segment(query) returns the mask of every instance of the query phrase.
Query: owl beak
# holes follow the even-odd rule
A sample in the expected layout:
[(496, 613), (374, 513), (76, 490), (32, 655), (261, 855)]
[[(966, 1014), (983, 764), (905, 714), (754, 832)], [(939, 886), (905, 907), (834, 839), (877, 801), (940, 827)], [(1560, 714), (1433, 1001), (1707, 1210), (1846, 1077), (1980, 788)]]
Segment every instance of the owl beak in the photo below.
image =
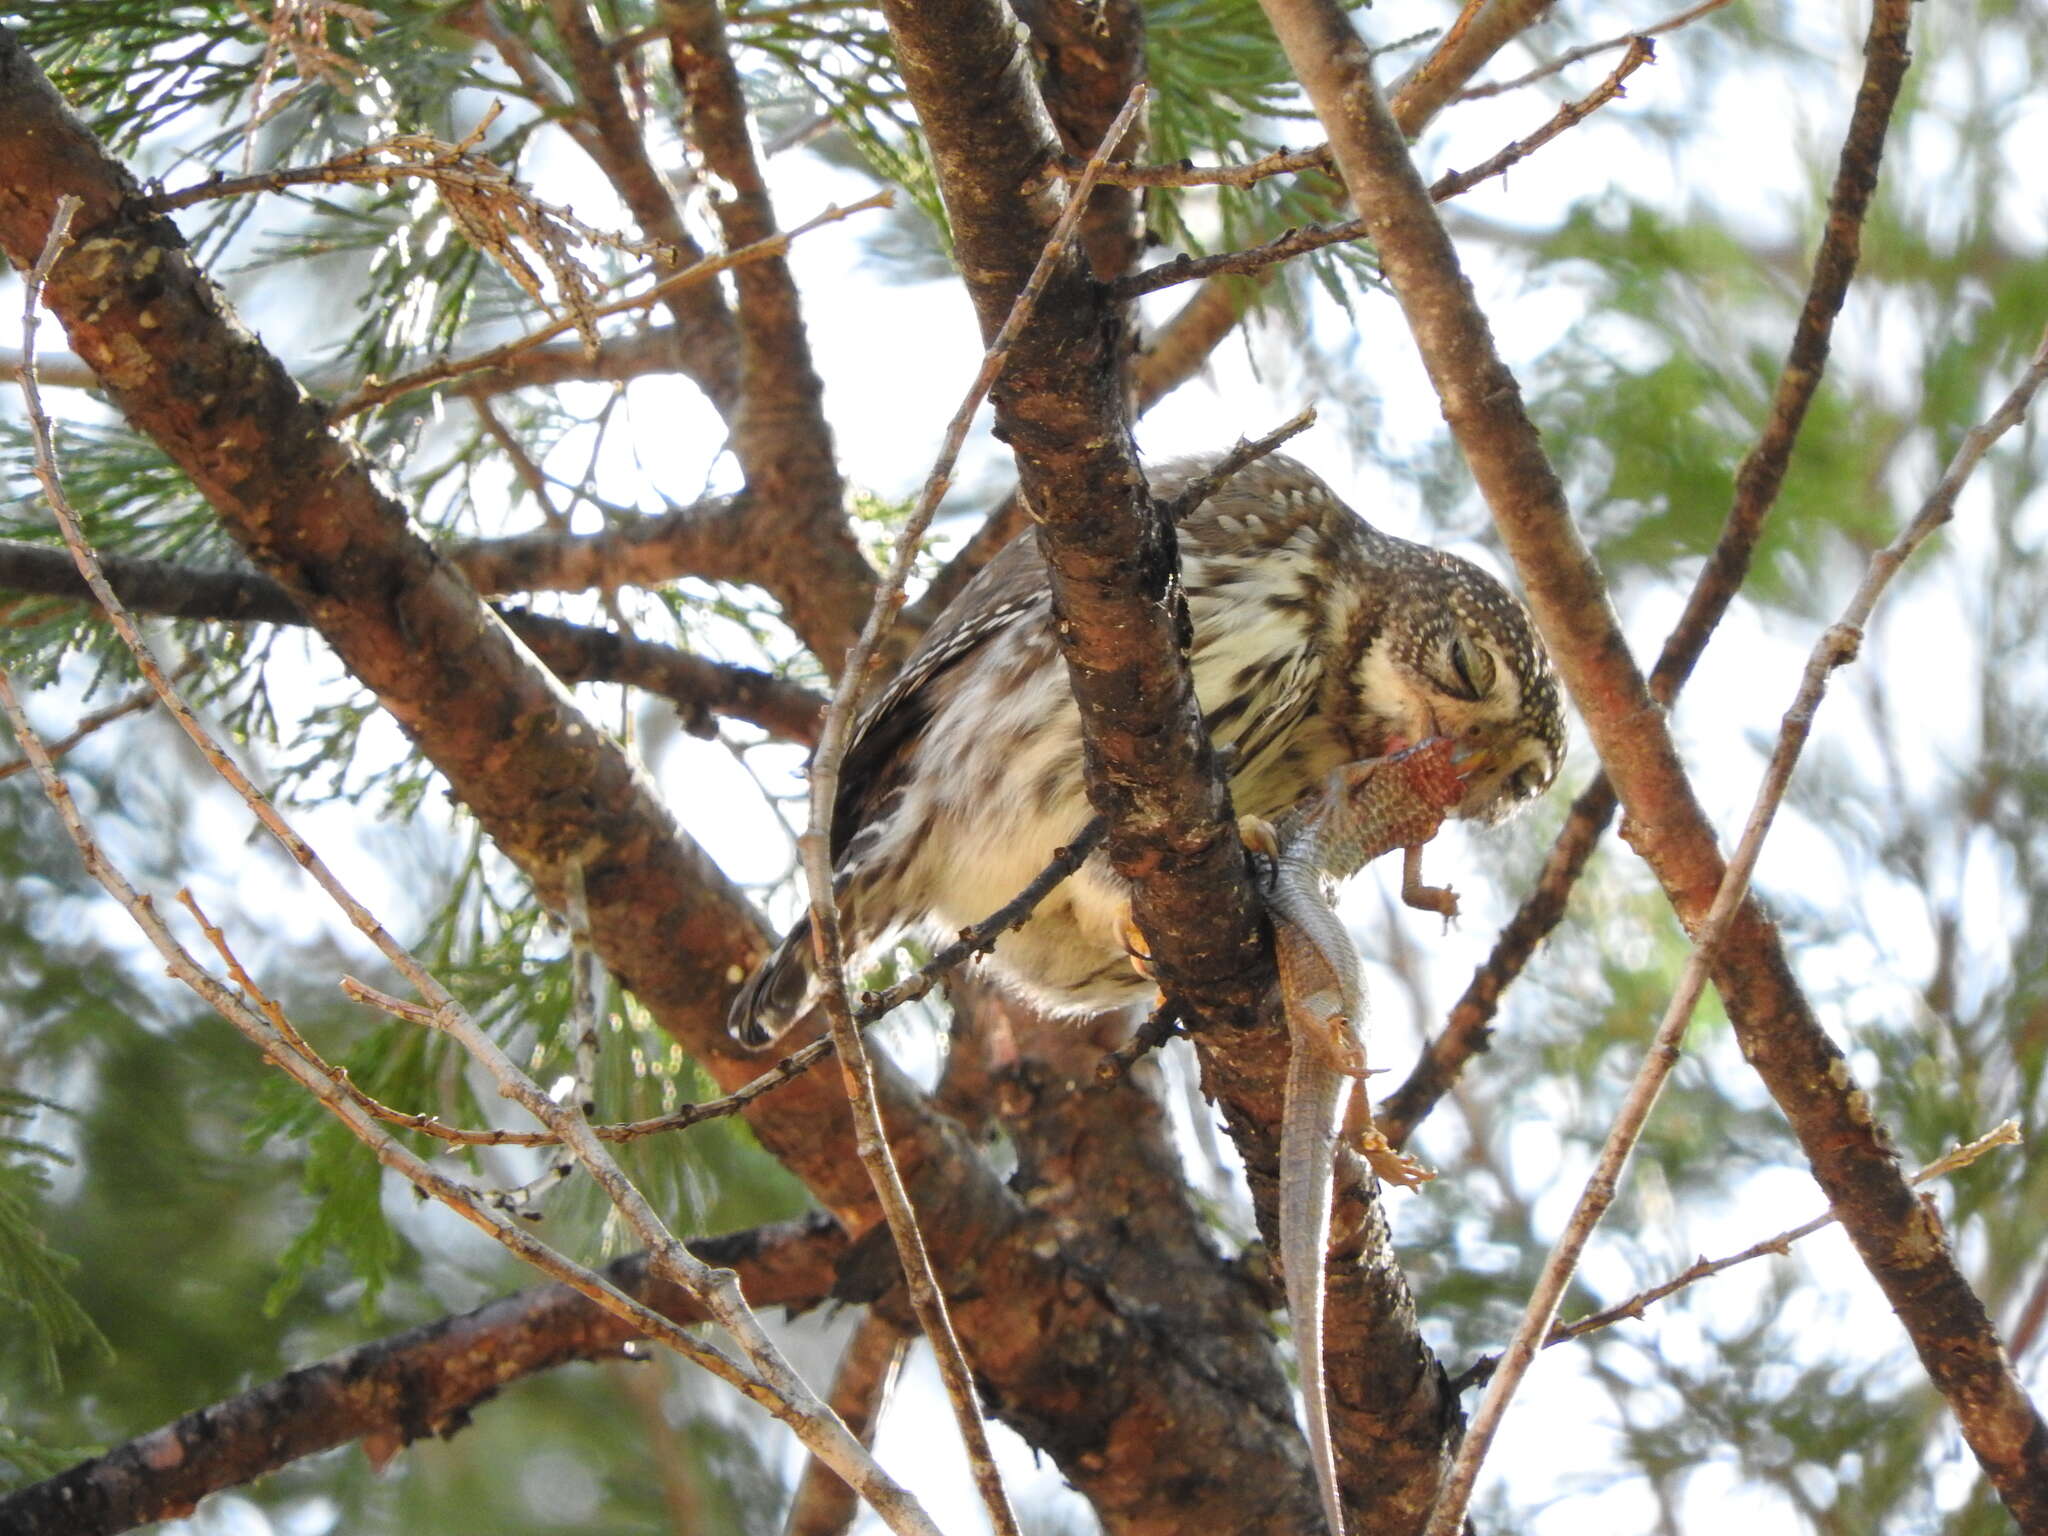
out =
[(1483, 746), (1461, 745), (1453, 750), (1450, 758), (1451, 764), (1461, 778), (1468, 781), (1483, 774), (1494, 765), (1497, 755), (1495, 747), (1491, 745)]

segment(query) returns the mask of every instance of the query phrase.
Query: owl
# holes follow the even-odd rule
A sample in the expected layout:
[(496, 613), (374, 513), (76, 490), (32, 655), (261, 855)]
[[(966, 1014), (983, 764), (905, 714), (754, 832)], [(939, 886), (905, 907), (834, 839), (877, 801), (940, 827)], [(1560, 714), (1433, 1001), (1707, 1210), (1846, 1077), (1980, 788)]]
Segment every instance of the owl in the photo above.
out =
[[(1375, 530), (1299, 462), (1272, 455), (1242, 470), (1181, 519), (1177, 532), (1193, 637), (1189, 658), (1194, 689), (1213, 741), (1224, 747), (1237, 812), (1276, 818), (1338, 766), (1440, 735), (1462, 747), (1466, 789), (1454, 817), (1499, 821), (1552, 783), (1564, 758), (1565, 730), (1558, 680), (1522, 603), (1471, 561)], [(949, 937), (1010, 901), (1089, 820), (1079, 719), (1054, 631), (1048, 577), (1030, 531), (995, 557), (944, 611), (860, 721), (842, 767), (833, 828), (835, 886), (850, 958), (913, 930)], [(1128, 953), (1129, 889), (1099, 850), (984, 961), (998, 979), (1048, 1013), (1081, 1015), (1147, 1001), (1153, 990)], [(735, 996), (729, 1025), (743, 1044), (768, 1045), (817, 999), (808, 920), (801, 920)], [(1153, 495), (1168, 501), (1215, 460), (1177, 461), (1152, 474)]]

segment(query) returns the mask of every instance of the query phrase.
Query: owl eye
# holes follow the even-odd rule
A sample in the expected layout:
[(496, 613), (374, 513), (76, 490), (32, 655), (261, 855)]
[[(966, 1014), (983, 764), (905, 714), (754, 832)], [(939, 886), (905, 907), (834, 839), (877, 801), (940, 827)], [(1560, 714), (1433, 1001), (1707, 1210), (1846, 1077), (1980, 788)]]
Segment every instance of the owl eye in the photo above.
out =
[(1450, 649), (1450, 660), (1458, 680), (1463, 686), (1469, 698), (1477, 700), (1488, 694), (1494, 682), (1495, 664), (1489, 652), (1462, 636), (1453, 638)]

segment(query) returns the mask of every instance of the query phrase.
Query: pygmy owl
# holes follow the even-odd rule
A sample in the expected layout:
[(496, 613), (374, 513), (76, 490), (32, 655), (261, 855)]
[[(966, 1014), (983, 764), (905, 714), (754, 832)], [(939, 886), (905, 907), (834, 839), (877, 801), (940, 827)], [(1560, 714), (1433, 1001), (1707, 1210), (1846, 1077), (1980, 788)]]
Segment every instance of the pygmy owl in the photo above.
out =
[[(1177, 533), (1192, 628), (1192, 682), (1214, 741), (1227, 746), (1233, 801), (1238, 812), (1274, 818), (1321, 783), (1330, 769), (1439, 735), (1459, 743), (1467, 790), (1452, 815), (1498, 821), (1553, 782), (1566, 746), (1559, 685), (1522, 603), (1470, 561), (1374, 530), (1300, 463), (1273, 455), (1240, 472), (1182, 520)], [(1054, 632), (1047, 575), (1034, 536), (1027, 532), (989, 563), (935, 622), (894, 679), (866, 710), (842, 766), (833, 831), (835, 880), (850, 957), (914, 928), (948, 936), (1010, 901), (1089, 820), (1078, 716)], [(1047, 1011), (1081, 1014), (1142, 1002), (1153, 994), (1126, 951), (1129, 890), (1099, 850), (1016, 931), (1002, 937), (987, 962), (997, 977)], [(816, 999), (809, 924), (803, 919), (745, 984), (730, 1010), (732, 1032), (750, 1046), (769, 1043)], [(1154, 495), (1171, 498), (1214, 460), (1181, 461), (1153, 474)]]

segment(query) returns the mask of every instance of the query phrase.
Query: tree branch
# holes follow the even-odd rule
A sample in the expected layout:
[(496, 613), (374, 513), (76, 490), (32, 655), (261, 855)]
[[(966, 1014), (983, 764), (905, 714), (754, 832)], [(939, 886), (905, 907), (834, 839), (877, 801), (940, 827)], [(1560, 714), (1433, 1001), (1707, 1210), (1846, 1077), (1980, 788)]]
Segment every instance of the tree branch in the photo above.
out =
[[(187, 1514), (206, 1495), (253, 1481), (304, 1457), (359, 1440), (378, 1466), (416, 1439), (453, 1436), (468, 1426), (473, 1413), (509, 1384), (571, 1362), (628, 1354), (639, 1335), (622, 1321), (566, 1285), (551, 1285), (510, 1295), (469, 1312), (353, 1348), (190, 1414), (44, 1481), (0, 1497), (0, 1526), (21, 1536), (100, 1536)], [(704, 1262), (736, 1270), (754, 1304), (804, 1310), (829, 1299), (847, 1240), (829, 1218), (815, 1214), (782, 1225), (695, 1241), (691, 1248)], [(604, 1272), (617, 1288), (680, 1324), (701, 1323), (704, 1314), (675, 1286), (651, 1277), (645, 1254), (614, 1261)]]
[[(563, 682), (608, 682), (642, 689), (674, 702), (688, 730), (706, 735), (711, 714), (746, 720), (779, 737), (808, 745), (814, 740), (823, 698), (800, 685), (753, 668), (719, 662), (613, 630), (583, 625), (521, 609), (498, 608), (493, 610)], [(280, 584), (255, 573), (198, 569), (150, 559), (103, 555), (102, 561), (116, 594), (133, 610), (160, 616), (217, 622), (307, 625), (310, 621)], [(92, 597), (65, 552), (14, 540), (0, 540), (0, 588), (89, 603)], [(497, 553), (484, 546), (486, 563)]]
[[(1263, 0), (1363, 211), (1454, 434), (1527, 587), (1533, 613), (1631, 818), (1632, 844), (1651, 864), (1682, 922), (1702, 923), (1726, 869), (1661, 717), (1622, 637), (1597, 567), (1570, 518), (1561, 489), (1393, 120), (1372, 80), (1368, 55), (1345, 15), (1329, 0)], [(2017, 1381), (1989, 1320), (1930, 1214), (1918, 1204), (1866, 1099), (1800, 992), (1777, 936), (1753, 898), (1740, 907), (1717, 956), (1714, 976), (1747, 1055), (1792, 1123), (1820, 1183), (1866, 1263), (1905, 1324), (1931, 1378), (1955, 1411), (1966, 1438), (2021, 1525), (2048, 1525), (2048, 1431)], [(1902, 49), (1878, 35), (1871, 47)]]
[[(779, 255), (735, 270), (740, 367), (738, 408), (732, 419), (731, 445), (762, 515), (755, 539), (761, 580), (828, 675), (836, 677), (874, 596), (876, 578), (851, 531), (820, 379), (813, 366), (798, 293), (786, 261)], [(764, 177), (754, 154), (747, 106), (717, 0), (662, 0), (658, 13), (669, 34), (671, 64), (684, 97), (683, 132), (707, 170), (710, 206), (730, 249), (772, 240), (778, 232)]]
[[(1747, 576), (1753, 555), (1783, 483), (1804, 417), (1824, 377), (1833, 327), (1860, 261), (1862, 226), (1877, 184), (1885, 141), (1904, 76), (1903, 37), (1897, 47), (1867, 48), (1865, 70), (1843, 143), (1807, 291), (1763, 428), (1735, 474), (1734, 497), (1713, 550), (1697, 577), (1681, 618), (1667, 638), (1648, 681), (1652, 697), (1667, 707), (1674, 701)], [(1383, 1107), (1388, 1137), (1399, 1146), (1460, 1073), (1472, 1053), (1485, 1049), (1500, 996), (1563, 916), (1570, 894), (1617, 807), (1612, 784), (1604, 770), (1579, 794), (1536, 883), (1405, 1082)], [(1904, 26), (1904, 12), (1890, 8), (1874, 13), (1873, 25)]]

